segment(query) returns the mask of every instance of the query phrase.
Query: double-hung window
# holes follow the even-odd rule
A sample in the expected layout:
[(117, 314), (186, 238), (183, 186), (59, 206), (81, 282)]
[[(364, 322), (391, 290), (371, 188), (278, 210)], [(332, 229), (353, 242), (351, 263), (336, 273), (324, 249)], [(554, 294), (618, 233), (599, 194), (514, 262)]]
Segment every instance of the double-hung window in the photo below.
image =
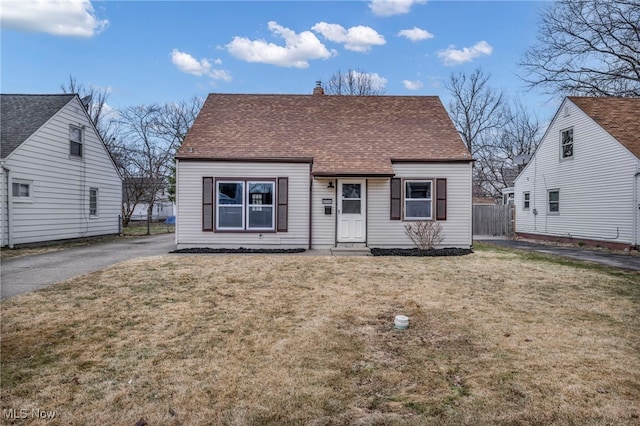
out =
[(559, 201), (560, 203), (559, 194), (559, 190), (555, 189), (556, 190), (549, 190), (548, 193), (548, 212), (551, 213), (559, 213)]
[(83, 158), (83, 130), (79, 127), (74, 126), (70, 126), (70, 156), (74, 157)]
[(530, 208), (530, 192), (523, 192), (523, 210), (529, 210)]
[(275, 229), (275, 181), (227, 180), (217, 180), (216, 185), (216, 230), (263, 230), (267, 231)]
[(12, 193), (13, 201), (18, 202), (32, 202), (32, 192), (31, 181), (23, 180), (18, 180), (14, 179), (12, 183)]
[(98, 189), (96, 188), (90, 188), (89, 193), (89, 215), (93, 217), (97, 217), (98, 215)]
[(573, 157), (574, 148), (573, 137), (573, 128), (569, 128), (561, 131), (561, 159), (569, 158)]
[(405, 220), (427, 220), (432, 219), (432, 180), (407, 180), (403, 183), (405, 184), (404, 203), (404, 216)]

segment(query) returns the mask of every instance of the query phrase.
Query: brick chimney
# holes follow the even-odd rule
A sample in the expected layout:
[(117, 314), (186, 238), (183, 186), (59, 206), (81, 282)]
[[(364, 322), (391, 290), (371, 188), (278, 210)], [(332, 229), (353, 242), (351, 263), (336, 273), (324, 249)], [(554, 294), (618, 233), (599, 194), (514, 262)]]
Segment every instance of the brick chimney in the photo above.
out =
[(321, 81), (316, 81), (316, 85), (313, 91), (313, 95), (320, 95), (320, 96), (324, 95), (324, 91), (321, 85)]

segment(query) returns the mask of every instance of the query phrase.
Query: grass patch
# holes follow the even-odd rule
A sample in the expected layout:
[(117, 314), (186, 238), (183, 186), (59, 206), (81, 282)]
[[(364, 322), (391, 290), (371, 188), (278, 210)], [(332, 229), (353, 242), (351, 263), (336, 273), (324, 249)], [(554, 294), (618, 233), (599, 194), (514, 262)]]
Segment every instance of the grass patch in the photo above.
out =
[[(142, 417), (150, 424), (222, 424), (338, 425), (363, 424), (501, 424), (637, 424), (640, 419), (640, 333), (640, 274), (603, 268), (584, 268), (500, 249), (474, 245), (475, 254), (455, 258), (263, 256), (164, 256), (131, 261), (29, 294), (2, 301), (2, 408), (56, 410), (58, 416), (47, 424), (134, 424)], [(395, 314), (409, 315), (410, 327), (403, 331), (392, 328)]]

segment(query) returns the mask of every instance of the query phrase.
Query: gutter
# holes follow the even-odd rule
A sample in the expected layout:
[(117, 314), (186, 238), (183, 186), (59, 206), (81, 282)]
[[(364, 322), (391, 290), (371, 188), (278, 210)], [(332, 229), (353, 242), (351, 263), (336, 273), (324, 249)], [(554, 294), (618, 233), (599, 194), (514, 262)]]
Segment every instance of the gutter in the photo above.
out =
[(12, 227), (13, 219), (12, 181), (11, 169), (6, 167), (4, 161), (2, 161), (2, 169), (6, 172), (7, 182), (7, 237), (8, 247), (12, 249), (14, 248), (13, 239), (13, 231)]
[(640, 218), (640, 201), (638, 198), (638, 193), (640, 185), (639, 183), (640, 179), (640, 170), (635, 173), (634, 178), (635, 178), (634, 183), (634, 204), (633, 206), (634, 210), (633, 239), (633, 243), (637, 250), (640, 245), (640, 241), (638, 241), (638, 229)]

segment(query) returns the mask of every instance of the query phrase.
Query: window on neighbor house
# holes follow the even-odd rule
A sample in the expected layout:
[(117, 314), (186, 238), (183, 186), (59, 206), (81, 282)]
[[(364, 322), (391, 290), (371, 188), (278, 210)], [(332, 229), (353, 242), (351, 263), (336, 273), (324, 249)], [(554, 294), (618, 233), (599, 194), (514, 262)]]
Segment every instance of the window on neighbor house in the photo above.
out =
[(242, 181), (217, 181), (216, 186), (216, 230), (275, 230), (275, 181)]
[(405, 180), (404, 207), (404, 220), (425, 220), (432, 219), (432, 180), (426, 180), (422, 181), (414, 180)]
[(530, 192), (524, 192), (523, 195), (523, 210), (529, 210), (530, 208)]
[(97, 216), (98, 214), (98, 189), (96, 188), (90, 188), (89, 193), (89, 215), (92, 216)]
[(548, 191), (548, 212), (551, 213), (559, 213), (559, 190), (552, 190)]
[(19, 202), (22, 201), (32, 201), (31, 185), (31, 181), (13, 180), (12, 185), (12, 196), (14, 200)]
[(83, 156), (83, 130), (79, 127), (74, 126), (70, 126), (70, 156), (82, 158)]
[(561, 158), (569, 158), (573, 157), (574, 148), (573, 139), (573, 128), (569, 128), (571, 129), (566, 129), (561, 131)]

